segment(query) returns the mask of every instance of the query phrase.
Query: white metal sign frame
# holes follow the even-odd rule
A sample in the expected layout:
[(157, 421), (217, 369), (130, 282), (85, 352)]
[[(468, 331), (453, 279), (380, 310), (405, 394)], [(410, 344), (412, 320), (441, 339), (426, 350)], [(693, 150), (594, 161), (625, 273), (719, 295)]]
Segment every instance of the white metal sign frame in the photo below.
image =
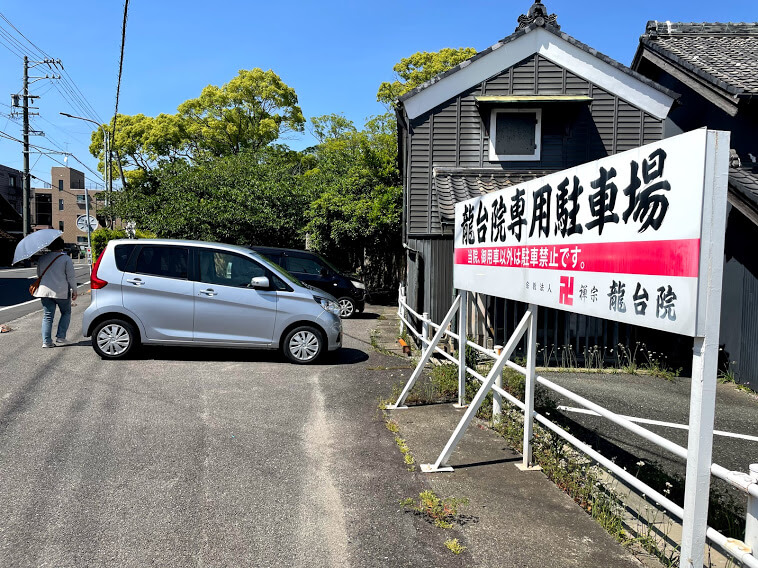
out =
[[(684, 286), (684, 308), (690, 312), (679, 322), (666, 317), (628, 322), (634, 324), (694, 336), (694, 343), (686, 474), (680, 567), (700, 568), (704, 562), (711, 469), (718, 349), (728, 173), (729, 133), (702, 129), (585, 165), (587, 169), (601, 170), (602, 185), (607, 182), (607, 174), (619, 160), (628, 160), (630, 156), (654, 155), (662, 147), (681, 164), (675, 170), (676, 180), (687, 192), (689, 219), (680, 217), (656, 244), (662, 243), (662, 250), (672, 252), (667, 241), (687, 241), (686, 250), (678, 256), (673, 252), (672, 260), (681, 274), (667, 273), (666, 260), (656, 263), (658, 272)], [(421, 467), (426, 472), (452, 471), (448, 461), (488, 392), (494, 389), (496, 380), (522, 336), (529, 333), (525, 401), (517, 404), (525, 410), (522, 469), (532, 469), (531, 441), (533, 437), (537, 304), (602, 317), (591, 310), (576, 308), (562, 301), (557, 306), (554, 299), (536, 301), (528, 280), (518, 293), (506, 293), (514, 289), (499, 265), (500, 254), (507, 251), (501, 248), (496, 260), (492, 251), (485, 251), (485, 262), (480, 264), (470, 251), (457, 247), (464, 225), (461, 221), (464, 208), (470, 221), (474, 203), (464, 202), (456, 205), (456, 255), (454, 267), (454, 284), (460, 292), (397, 401), (390, 409), (404, 408), (405, 399), (457, 312), (466, 306), (467, 290), (529, 302), (528, 310), (494, 364), (436, 462)], [(581, 166), (502, 191), (533, 193), (572, 175), (579, 185), (585, 172)], [(465, 374), (466, 319), (464, 310), (459, 316), (459, 404), (464, 404)], [(524, 243), (530, 261), (535, 258), (532, 249), (555, 247), (549, 228), (534, 248)], [(610, 258), (610, 263), (595, 265), (610, 268), (607, 273), (615, 277), (619, 263)], [(675, 202), (686, 203), (669, 185), (667, 197)], [(697, 266), (692, 268), (692, 240), (697, 237)], [(649, 226), (656, 213), (649, 211), (638, 217)], [(628, 321), (628, 314), (616, 312), (605, 319)], [(602, 243), (585, 236), (581, 243), (591, 248)], [(513, 253), (506, 263), (509, 277), (514, 274)], [(634, 197), (637, 187), (629, 194), (631, 215), (634, 211)], [(608, 251), (601, 250), (591, 261), (602, 260)], [(642, 167), (664, 169), (658, 152), (659, 163)], [(630, 187), (634, 186), (636, 161), (632, 168)], [(681, 156), (683, 148), (694, 152), (694, 156)], [(492, 204), (501, 192), (486, 196)], [(544, 261), (542, 267), (537, 251), (537, 268), (548, 268)], [(480, 205), (484, 197), (469, 200)], [(698, 227), (699, 235), (692, 234), (692, 226)], [(589, 281), (598, 276), (590, 270)], [(637, 270), (634, 274), (641, 278), (644, 274)], [(686, 181), (678, 180), (679, 173)]]

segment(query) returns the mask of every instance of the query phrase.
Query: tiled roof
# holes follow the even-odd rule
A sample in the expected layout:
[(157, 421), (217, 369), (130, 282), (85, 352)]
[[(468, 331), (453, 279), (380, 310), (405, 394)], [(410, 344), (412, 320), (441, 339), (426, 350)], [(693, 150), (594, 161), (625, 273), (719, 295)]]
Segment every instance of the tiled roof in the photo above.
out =
[(514, 171), (475, 169), (434, 168), (433, 179), (433, 189), (437, 194), (438, 209), (441, 222), (449, 223), (454, 221), (455, 204), (476, 197), (552, 173), (546, 170)]
[(729, 170), (729, 185), (743, 196), (749, 205), (758, 213), (758, 163), (754, 163), (749, 155), (741, 156), (741, 163), (738, 167), (732, 166)]
[(758, 23), (680, 23), (649, 21), (644, 35), (640, 40), (643, 45), (675, 62), (732, 95), (751, 95), (758, 94)]

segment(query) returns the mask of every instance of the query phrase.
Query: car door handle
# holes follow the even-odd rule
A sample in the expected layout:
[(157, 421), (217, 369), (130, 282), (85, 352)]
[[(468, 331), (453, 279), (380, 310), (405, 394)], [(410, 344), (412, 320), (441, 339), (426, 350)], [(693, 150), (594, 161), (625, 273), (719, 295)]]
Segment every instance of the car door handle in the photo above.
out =
[(217, 295), (217, 291), (216, 293), (213, 289), (208, 288), (210, 289), (200, 290), (199, 293), (208, 296), (213, 296)]
[(140, 286), (144, 285), (144, 282), (139, 278), (135, 278), (133, 279), (129, 279), (125, 281), (136, 286)]

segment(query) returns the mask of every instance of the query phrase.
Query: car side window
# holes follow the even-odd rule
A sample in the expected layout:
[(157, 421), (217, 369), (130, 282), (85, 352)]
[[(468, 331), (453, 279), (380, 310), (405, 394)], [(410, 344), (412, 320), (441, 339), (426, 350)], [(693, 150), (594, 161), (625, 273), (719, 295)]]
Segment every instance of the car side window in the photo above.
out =
[(200, 281), (211, 284), (240, 287), (249, 287), (253, 278), (263, 276), (271, 278), (269, 271), (253, 260), (233, 254), (210, 250), (197, 250), (200, 270)]
[(123, 272), (126, 271), (127, 264), (130, 257), (136, 246), (135, 244), (125, 244), (121, 245), (117, 245), (114, 250), (114, 254), (116, 263), (118, 270)]
[(187, 279), (187, 272), (189, 251), (188, 248), (182, 247), (151, 245), (145, 245), (140, 252), (136, 262), (135, 272), (142, 274), (181, 279)]
[(315, 260), (308, 258), (292, 256), (286, 256), (286, 264), (285, 268), (290, 272), (295, 273), (302, 273), (314, 275), (320, 275), (323, 267), (320, 263)]

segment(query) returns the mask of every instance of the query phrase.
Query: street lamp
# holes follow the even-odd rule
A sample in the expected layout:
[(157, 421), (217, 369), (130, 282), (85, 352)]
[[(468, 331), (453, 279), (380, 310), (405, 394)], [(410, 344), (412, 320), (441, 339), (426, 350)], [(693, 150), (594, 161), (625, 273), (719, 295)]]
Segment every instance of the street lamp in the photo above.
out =
[[(91, 271), (91, 255), (92, 251), (91, 242), (91, 230), (89, 210), (89, 202), (88, 191), (85, 182), (84, 186), (85, 206), (85, 210), (87, 229), (87, 242), (88, 252), (90, 256), (88, 263)], [(104, 184), (107, 189), (108, 171), (108, 162), (107, 158), (108, 146), (108, 132), (104, 128), (104, 153), (106, 157), (105, 161), (104, 176)], [(71, 118), (78, 119), (90, 122), (98, 126), (98, 128), (102, 126), (101, 124), (88, 118), (77, 116), (62, 112), (60, 112), (61, 115)]]

